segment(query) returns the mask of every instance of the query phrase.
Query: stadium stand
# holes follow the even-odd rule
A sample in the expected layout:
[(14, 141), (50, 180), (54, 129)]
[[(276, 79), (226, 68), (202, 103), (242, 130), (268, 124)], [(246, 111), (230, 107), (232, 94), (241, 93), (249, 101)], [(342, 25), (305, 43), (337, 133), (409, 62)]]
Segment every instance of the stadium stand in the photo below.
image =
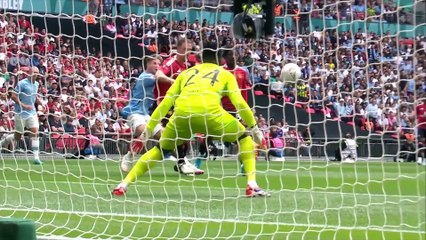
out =
[[(197, 19), (193, 22), (182, 20), (169, 22), (165, 16), (157, 19), (130, 14), (114, 15), (107, 5), (100, 5), (91, 10), (89, 21), (60, 19), (60, 23), (53, 21), (45, 23), (45, 18), (31, 17), (7, 13), (0, 16), (0, 62), (3, 86), (0, 98), (1, 117), (0, 130), (7, 131), (13, 128), (13, 104), (7, 97), (7, 88), (13, 87), (29, 66), (37, 66), (42, 74), (39, 79), (41, 93), (48, 102), (49, 110), (39, 109), (41, 131), (47, 133), (93, 135), (112, 134), (115, 138), (130, 131), (118, 112), (126, 104), (130, 78), (138, 76), (142, 69), (140, 59), (144, 54), (160, 53), (167, 57), (179, 37), (191, 38), (195, 41), (194, 51), (206, 46), (232, 47), (234, 43), (231, 36), (229, 23), (219, 21), (215, 24), (208, 23), (206, 19)], [(425, 72), (425, 37), (419, 35), (412, 39), (404, 38), (388, 33), (381, 35), (374, 32), (356, 31), (333, 31), (317, 28), (312, 33), (301, 29), (286, 29), (283, 23), (277, 22), (274, 35), (267, 43), (237, 42), (238, 60), (250, 72), (255, 97), (267, 96), (276, 103), (287, 102), (317, 118), (343, 122), (363, 135), (370, 133), (407, 136), (414, 133), (416, 125), (415, 109), (416, 99), (424, 97), (426, 91), (425, 76), (420, 74), (414, 79), (414, 71)], [(412, 23), (413, 13), (392, 10), (394, 5), (390, 2), (383, 5), (384, 9), (373, 2), (367, 6), (360, 5), (364, 1), (323, 6), (322, 1), (313, 1), (313, 10), (303, 1), (299, 9), (296, 5), (277, 3), (276, 13), (292, 12), (298, 16), (295, 21), (307, 21), (302, 13), (312, 10), (312, 16), (327, 19), (347, 19), (352, 13), (355, 19), (365, 19), (377, 22), (376, 16), (384, 16), (387, 22)], [(302, 67), (303, 79), (297, 86), (275, 86), (283, 59), (297, 63)], [(68, 24), (75, 25), (75, 30), (62, 29), (59, 35), (59, 26)], [(307, 91), (297, 91), (304, 96), (295, 96), (294, 89), (299, 86)], [(368, 15), (359, 14), (366, 7)], [(198, 1), (189, 1), (191, 5), (197, 6)], [(295, 126), (297, 120), (286, 120)], [(167, 1), (160, 1), (159, 5), (168, 5)], [(182, 7), (178, 0), (175, 7)], [(151, 1), (153, 7), (157, 1)], [(412, 49), (423, 49), (419, 52)]]

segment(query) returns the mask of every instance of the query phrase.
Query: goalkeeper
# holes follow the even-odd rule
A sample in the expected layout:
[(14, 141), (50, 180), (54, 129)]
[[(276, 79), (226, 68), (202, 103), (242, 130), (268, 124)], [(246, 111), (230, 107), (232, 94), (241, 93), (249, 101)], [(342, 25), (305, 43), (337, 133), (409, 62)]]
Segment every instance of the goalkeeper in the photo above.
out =
[[(168, 91), (164, 99), (153, 113), (143, 134), (143, 140), (149, 139), (155, 127), (173, 105), (174, 112), (163, 132), (158, 145), (154, 147), (142, 156), (126, 177), (113, 191), (114, 196), (124, 195), (127, 190), (128, 185), (152, 168), (156, 161), (162, 160), (164, 153), (173, 151), (183, 143), (189, 140), (194, 133), (203, 133), (209, 136), (221, 139), (226, 142), (238, 142), (240, 149), (240, 159), (244, 165), (247, 179), (246, 193), (247, 197), (266, 196), (271, 194), (260, 189), (256, 182), (255, 165), (254, 141), (262, 145), (263, 135), (256, 125), (256, 122), (250, 108), (241, 95), (237, 82), (233, 74), (218, 65), (210, 63), (203, 63), (181, 73)], [(221, 107), (221, 99), (224, 94), (228, 96), (249, 128), (253, 138), (247, 134), (245, 127), (235, 118)], [(214, 59), (214, 63), (218, 63), (216, 52), (211, 50), (203, 50), (203, 58), (204, 62)]]

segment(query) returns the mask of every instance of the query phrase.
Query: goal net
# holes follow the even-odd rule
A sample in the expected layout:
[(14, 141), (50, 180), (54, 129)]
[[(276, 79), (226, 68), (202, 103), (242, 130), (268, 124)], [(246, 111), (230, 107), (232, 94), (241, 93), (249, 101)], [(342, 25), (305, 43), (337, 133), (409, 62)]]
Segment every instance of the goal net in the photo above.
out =
[[(231, 30), (232, 21), (232, 0), (92, 0), (34, 1), (11, 0), (0, 2), (0, 128), (2, 136), (0, 159), (0, 218), (25, 219), (35, 221), (38, 239), (360, 239), (424, 239), (426, 228), (425, 203), (426, 86), (425, 49), (426, 43), (425, 2), (419, 0), (295, 1), (277, 0), (275, 6), (275, 35), (258, 41), (234, 40)], [(194, 46), (186, 51), (186, 64), (195, 64), (202, 48), (234, 49), (239, 73), (246, 74), (248, 101), (267, 140), (269, 151), (256, 150), (257, 181), (262, 188), (271, 192), (271, 198), (247, 198), (245, 194), (246, 180), (241, 170), (237, 144), (214, 142), (217, 151), (201, 161), (204, 175), (194, 176), (181, 175), (174, 171), (175, 162), (167, 160), (161, 162), (131, 185), (124, 197), (112, 196), (111, 191), (126, 175), (120, 168), (120, 162), (134, 141), (128, 121), (121, 114), (129, 99), (132, 83), (145, 69), (143, 63), (145, 56), (159, 54), (165, 59), (179, 52), (177, 45), (180, 38), (189, 38)], [(14, 92), (32, 91), (20, 84), (32, 70), (35, 66), (40, 73), (33, 78), (39, 83), (38, 95), (41, 101), (35, 105), (38, 122), (25, 122), (25, 134), (15, 142), (12, 135), (17, 127)], [(293, 85), (282, 85), (278, 80), (283, 63), (297, 63), (302, 69), (302, 79)], [(194, 138), (190, 141), (186, 158), (192, 163), (199, 159), (199, 137), (193, 132)], [(37, 148), (42, 164), (33, 164)], [(4, 228), (0, 227), (0, 240), (5, 238)], [(38, 128), (38, 142), (31, 134)]]

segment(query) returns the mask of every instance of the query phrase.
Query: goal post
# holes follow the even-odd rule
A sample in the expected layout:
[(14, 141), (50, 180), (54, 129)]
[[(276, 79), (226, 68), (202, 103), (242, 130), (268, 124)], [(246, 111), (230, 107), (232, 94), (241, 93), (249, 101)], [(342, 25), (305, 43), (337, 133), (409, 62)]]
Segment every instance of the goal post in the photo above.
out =
[[(426, 45), (425, 2), (420, 0), (378, 1), (274, 1), (274, 35), (258, 40), (235, 40), (231, 31), (234, 15), (233, 0), (65, 0), (59, 1), (11, 0), (0, 2), (0, 135), (1, 144), (15, 130), (14, 105), (9, 93), (26, 75), (32, 65), (40, 70), (38, 95), (44, 103), (36, 105), (42, 165), (33, 165), (33, 139), (27, 130), (21, 140), (0, 147), (0, 218), (7, 222), (12, 218), (36, 223), (37, 239), (366, 239), (424, 239), (426, 228), (426, 145), (425, 134), (426, 88), (425, 49)], [(175, 162), (167, 160), (162, 161), (131, 185), (126, 196), (121, 198), (110, 195), (111, 191), (126, 175), (120, 168), (120, 162), (134, 140), (128, 125), (119, 113), (129, 100), (132, 79), (137, 79), (143, 70), (144, 56), (158, 54), (166, 58), (176, 53), (178, 38), (192, 38), (193, 48), (187, 50), (187, 61), (193, 64), (204, 47), (234, 50), (240, 70), (249, 76), (248, 101), (267, 140), (268, 151), (256, 150), (257, 181), (272, 197), (248, 199), (245, 194), (246, 181), (239, 160), (238, 144), (216, 142), (218, 157), (199, 157), (199, 139), (194, 132), (187, 156), (190, 163), (200, 158), (205, 175), (198, 176), (183, 176), (174, 171)], [(277, 79), (284, 63), (297, 63), (302, 70), (302, 79), (293, 85), (283, 85)], [(0, 240), (5, 237), (0, 228)]]

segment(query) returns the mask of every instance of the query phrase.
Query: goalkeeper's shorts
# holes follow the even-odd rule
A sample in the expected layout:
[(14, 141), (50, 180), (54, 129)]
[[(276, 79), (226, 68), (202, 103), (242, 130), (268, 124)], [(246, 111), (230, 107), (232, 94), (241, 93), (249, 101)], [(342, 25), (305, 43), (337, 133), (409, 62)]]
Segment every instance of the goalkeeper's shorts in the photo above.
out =
[(167, 150), (173, 150), (186, 141), (190, 140), (193, 135), (197, 133), (202, 133), (224, 142), (236, 142), (245, 132), (245, 127), (234, 117), (223, 109), (214, 114), (198, 114), (190, 113), (180, 114), (176, 112), (170, 119), (163, 132), (160, 141), (161, 148)]

